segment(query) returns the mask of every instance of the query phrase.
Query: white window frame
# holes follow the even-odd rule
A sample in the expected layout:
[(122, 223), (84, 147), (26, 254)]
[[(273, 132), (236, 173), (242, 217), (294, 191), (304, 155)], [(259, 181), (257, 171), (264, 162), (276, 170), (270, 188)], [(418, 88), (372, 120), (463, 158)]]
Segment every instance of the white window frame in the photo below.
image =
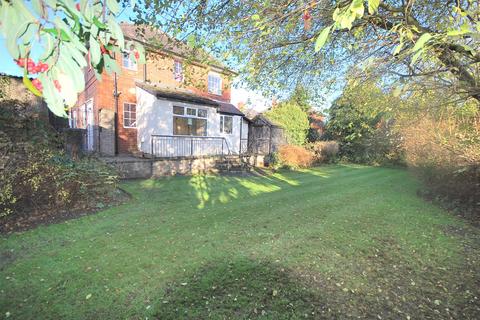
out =
[(174, 80), (175, 80), (178, 82), (182, 82), (184, 81), (183, 70), (183, 66), (182, 62), (178, 60), (174, 60), (173, 75)]
[[(131, 59), (129, 51), (123, 51), (122, 54), (122, 67), (129, 70), (133, 71), (137, 71), (139, 69), (135, 60)], [(125, 62), (127, 62), (128, 61), (127, 65)], [(126, 54), (127, 56), (127, 57), (125, 56)], [(128, 60), (127, 58), (128, 56)]]
[(215, 72), (210, 72), (208, 75), (208, 92), (217, 95), (222, 95), (222, 78), (220, 74)]
[[(226, 115), (221, 115), (220, 118), (220, 133), (222, 133), (228, 135), (232, 135), (233, 133), (234, 122), (233, 119), (235, 117)], [(226, 132), (225, 131), (225, 118), (230, 118), (231, 120), (231, 131), (230, 133)]]
[[(203, 136), (208, 136), (208, 110), (205, 108), (198, 108), (186, 105), (181, 105), (177, 104), (172, 106), (172, 124), (175, 117), (178, 117), (187, 118), (205, 120), (206, 122), (205, 135)], [(173, 107), (179, 107), (183, 108), (183, 114), (177, 114), (173, 112)], [(198, 116), (198, 111), (201, 110), (205, 110), (206, 112), (206, 117), (202, 117)], [(195, 110), (195, 115), (191, 115), (187, 114), (187, 109), (191, 109)], [(174, 130), (175, 130), (172, 125), (172, 135), (174, 135)], [(185, 135), (180, 135), (183, 136)]]
[[(124, 102), (123, 105), (123, 127), (126, 128), (136, 128), (136, 123), (137, 119), (136, 116), (137, 112), (136, 107), (137, 106), (136, 103)], [(126, 105), (131, 105), (135, 106), (135, 113), (134, 126), (126, 126), (125, 123), (126, 116), (125, 118), (126, 110)], [(131, 116), (131, 114), (133, 112), (130, 111), (128, 111)]]

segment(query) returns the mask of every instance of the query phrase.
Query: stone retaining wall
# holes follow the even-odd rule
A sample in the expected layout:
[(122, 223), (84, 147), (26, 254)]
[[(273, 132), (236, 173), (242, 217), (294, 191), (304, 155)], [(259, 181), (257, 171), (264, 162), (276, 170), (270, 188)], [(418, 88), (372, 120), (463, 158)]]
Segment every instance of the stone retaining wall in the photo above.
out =
[(241, 172), (247, 171), (252, 167), (262, 167), (264, 163), (264, 156), (230, 156), (222, 157), (181, 158), (146, 159), (130, 157), (121, 157), (103, 158), (109, 163), (116, 167), (122, 179), (126, 179), (153, 178), (176, 175), (191, 175), (201, 173)]

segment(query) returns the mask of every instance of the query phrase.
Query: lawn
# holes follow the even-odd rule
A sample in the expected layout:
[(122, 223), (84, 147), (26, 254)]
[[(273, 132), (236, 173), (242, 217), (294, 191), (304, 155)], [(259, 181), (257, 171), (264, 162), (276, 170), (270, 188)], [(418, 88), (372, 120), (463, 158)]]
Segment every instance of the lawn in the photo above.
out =
[(416, 196), (418, 184), (405, 170), (346, 165), (320, 167), (300, 172), (282, 172), (261, 176), (200, 176), (124, 182), (121, 186), (132, 195), (132, 201), (96, 214), (3, 237), (0, 246), (0, 315), (15, 319), (229, 319), (356, 318), (399, 319), (474, 319), (480, 317), (480, 230)]

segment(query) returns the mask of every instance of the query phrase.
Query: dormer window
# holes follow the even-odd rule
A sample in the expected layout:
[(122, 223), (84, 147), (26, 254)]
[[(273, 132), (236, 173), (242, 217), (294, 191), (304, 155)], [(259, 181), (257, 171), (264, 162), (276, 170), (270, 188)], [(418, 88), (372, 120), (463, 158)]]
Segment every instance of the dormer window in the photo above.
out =
[(220, 95), (222, 94), (222, 80), (220, 74), (212, 72), (208, 74), (208, 91), (213, 94)]
[(176, 60), (174, 62), (174, 71), (173, 69), (174, 80), (178, 81), (179, 82), (183, 82), (183, 67), (181, 62)]
[(132, 59), (130, 52), (126, 51), (124, 53), (123, 51), (122, 62), (122, 66), (127, 69), (134, 71), (137, 71), (137, 64), (135, 60), (136, 59)]

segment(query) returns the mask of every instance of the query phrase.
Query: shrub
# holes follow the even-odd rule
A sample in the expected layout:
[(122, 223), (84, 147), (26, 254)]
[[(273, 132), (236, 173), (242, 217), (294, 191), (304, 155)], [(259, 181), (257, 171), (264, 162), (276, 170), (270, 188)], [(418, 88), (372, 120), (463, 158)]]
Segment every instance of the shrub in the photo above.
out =
[(307, 114), (297, 104), (283, 102), (272, 108), (272, 109), (265, 113), (265, 116), (270, 120), (284, 128), (286, 133), (287, 139), (290, 144), (298, 145), (302, 145), (306, 142), (307, 135), (309, 128), (309, 122)]
[(311, 166), (314, 160), (314, 153), (302, 147), (293, 145), (284, 145), (279, 148), (278, 157), (280, 166), (288, 167), (293, 169), (304, 168)]
[(309, 144), (309, 148), (314, 154), (314, 161), (317, 163), (328, 163), (335, 162), (337, 158), (339, 151), (339, 146), (338, 142), (334, 141), (318, 141), (313, 143)]
[(92, 158), (85, 158), (78, 161), (74, 161), (66, 156), (58, 147), (61, 140), (43, 119), (38, 119), (31, 115), (22, 111), (26, 107), (18, 103), (8, 102), (0, 104), (0, 152), (3, 156), (0, 160), (0, 223), (5, 216), (15, 213), (30, 214), (46, 214), (53, 215), (61, 210), (78, 206), (87, 207), (116, 189), (117, 177), (114, 171), (106, 164)]
[(420, 117), (403, 130), (407, 164), (413, 171), (425, 184), (430, 195), (443, 201), (453, 208), (469, 209), (465, 211), (478, 217), (480, 211), (480, 113), (473, 117), (464, 118), (451, 115), (442, 119), (437, 119), (427, 116)]

